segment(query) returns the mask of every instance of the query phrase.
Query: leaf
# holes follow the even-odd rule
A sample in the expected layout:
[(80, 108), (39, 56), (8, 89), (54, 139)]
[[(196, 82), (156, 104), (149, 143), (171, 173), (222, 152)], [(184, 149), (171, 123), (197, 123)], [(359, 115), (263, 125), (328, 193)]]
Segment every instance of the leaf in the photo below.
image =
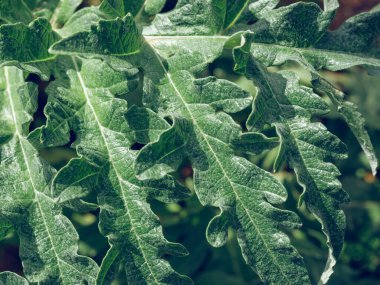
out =
[(79, 53), (91, 57), (99, 53), (107, 55), (122, 56), (133, 54), (139, 51), (140, 45), (141, 45), (140, 38), (137, 28), (133, 20), (132, 16), (128, 15), (122, 19), (118, 18), (114, 20), (102, 20), (95, 26), (91, 26), (91, 31), (87, 32), (80, 32), (59, 41), (50, 48), (50, 52), (54, 54), (67, 54), (74, 55)]
[(300, 185), (305, 189), (300, 199), (300, 204), (304, 201), (307, 207), (317, 218), (321, 222), (329, 247), (329, 258), (324, 272), (321, 279), (323, 283), (326, 283), (338, 258), (343, 245), (345, 226), (345, 216), (339, 205), (348, 201), (348, 195), (343, 189), (336, 177), (340, 174), (337, 168), (326, 160), (332, 159), (342, 159), (346, 157), (346, 147), (337, 137), (332, 134), (320, 123), (314, 123), (310, 121), (311, 116), (326, 113), (328, 109), (327, 105), (323, 100), (313, 93), (311, 89), (299, 85), (299, 80), (293, 73), (287, 72), (276, 74), (268, 72), (249, 52), (250, 40), (248, 34), (248, 39), (243, 39), (243, 45), (233, 51), (236, 63), (236, 70), (244, 74), (253, 81), (260, 91), (254, 102), (253, 110), (247, 122), (247, 127), (251, 130), (261, 130), (265, 123), (275, 126), (289, 164), (293, 167)]
[[(314, 84), (321, 82), (326, 82), (321, 77), (317, 70), (324, 68), (335, 71), (348, 68), (357, 65), (363, 65), (372, 73), (377, 74), (380, 66), (380, 49), (376, 42), (376, 40), (380, 34), (380, 12), (371, 12), (369, 13), (363, 13), (351, 18), (341, 26), (338, 30), (331, 32), (326, 32), (324, 36), (316, 42), (312, 48), (303, 48), (298, 43), (294, 48), (292, 43), (299, 41), (299, 34), (290, 35), (287, 42), (280, 42), (281, 46), (277, 42), (274, 44), (261, 44), (252, 43), (251, 50), (252, 55), (266, 65), (277, 65), (282, 64), (288, 60), (295, 61), (299, 63), (311, 72)], [(344, 101), (342, 95), (337, 95), (340, 91), (336, 90), (332, 85), (328, 83), (323, 87), (318, 87), (324, 89), (324, 93), (328, 95), (356, 137), (368, 159), (373, 173), (376, 173), (377, 161), (370, 138), (365, 128), (363, 119), (361, 115), (353, 104)], [(325, 3), (325, 11), (332, 11), (337, 7), (333, 0), (329, 3)], [(285, 19), (276, 12), (271, 17), (284, 25)], [(253, 42), (267, 42), (267, 38), (260, 39), (260, 36), (253, 35)], [(303, 30), (301, 20), (297, 25)], [(310, 17), (310, 12), (303, 15)], [(319, 38), (315, 35), (310, 38)], [(265, 12), (269, 14), (274, 12)], [(278, 29), (274, 29), (277, 33)]]
[[(288, 238), (280, 229), (299, 227), (298, 217), (294, 213), (274, 208), (270, 203), (277, 204), (286, 200), (286, 191), (281, 184), (268, 173), (260, 169), (245, 159), (234, 156), (231, 142), (240, 135), (240, 128), (224, 111), (237, 112), (247, 107), (251, 101), (250, 95), (231, 82), (211, 77), (196, 79), (186, 71), (172, 72), (152, 49), (148, 57), (148, 51), (141, 52), (150, 60), (149, 65), (155, 67), (153, 74), (147, 72), (148, 67), (144, 65), (146, 75), (152, 82), (152, 90), (147, 89), (144, 100), (146, 105), (158, 111), (161, 117), (172, 116), (174, 120), (173, 126), (161, 135), (159, 141), (148, 144), (141, 151), (136, 161), (136, 171), (140, 179), (157, 179), (179, 167), (184, 157), (189, 157), (194, 171), (194, 185), (196, 193), (202, 204), (218, 207), (222, 210), (221, 217), (214, 218), (209, 225), (208, 239), (215, 246), (221, 246), (226, 242), (228, 224), (238, 232), (238, 239), (247, 263), (257, 271), (264, 282), (273, 283), (279, 282), (289, 284), (308, 284), (309, 280), (302, 259), (291, 245)], [(218, 221), (223, 218), (223, 223)]]
[(50, 67), (51, 62), (56, 56), (49, 54), (48, 49), (58, 38), (57, 34), (53, 32), (49, 23), (46, 19), (40, 18), (34, 21), (27, 26), (22, 23), (10, 24), (0, 26), (0, 67), (10, 65), (16, 66), (28, 72), (38, 73), (44, 80), (48, 80), (49, 78), (51, 66)]
[(0, 285), (27, 285), (29, 284), (26, 279), (12, 272), (1, 272), (0, 275)]
[[(82, 197), (92, 190), (96, 191), (100, 213), (100, 232), (108, 238), (112, 250), (120, 251), (127, 274), (127, 283), (172, 284), (191, 284), (190, 279), (175, 272), (162, 257), (166, 254), (182, 256), (187, 254), (186, 249), (179, 244), (171, 243), (164, 238), (158, 219), (150, 209), (147, 199), (156, 198), (165, 201), (171, 201), (188, 197), (188, 191), (176, 183), (171, 176), (142, 183), (136, 179), (132, 165), (137, 153), (130, 149), (134, 137), (143, 140), (155, 136), (153, 130), (148, 132), (152, 112), (144, 112), (140, 109), (127, 112), (127, 102), (113, 96), (129, 91), (128, 84), (124, 83), (132, 76), (126, 72), (116, 72), (105, 63), (98, 60), (84, 60), (80, 66), (78, 59), (73, 58), (73, 68), (67, 71), (71, 85), (66, 89), (60, 87), (51, 94), (45, 111), (48, 118), (47, 125), (42, 131), (42, 139), (50, 145), (66, 143), (71, 129), (77, 134), (78, 139), (75, 144), (79, 157), (72, 160), (58, 172), (53, 184), (53, 194), (62, 203)], [(140, 112), (141, 128), (136, 124), (132, 131), (124, 115), (127, 113), (127, 118), (136, 111)], [(162, 127), (165, 123), (157, 124), (157, 116), (153, 126)], [(125, 89), (120, 89), (121, 84)]]
[[(342, 25), (338, 30), (326, 33), (324, 37), (316, 44), (316, 49), (323, 49), (345, 55), (348, 60), (351, 56), (352, 65), (364, 64), (373, 73), (379, 73), (380, 48), (377, 42), (378, 38), (380, 35), (380, 11), (376, 11), (374, 12), (362, 13), (351, 18), (344, 23)], [(361, 58), (362, 58), (363, 63), (355, 63), (355, 56)], [(339, 70), (337, 66), (334, 70)], [(368, 64), (364, 63), (368, 60)]]
[(7, 23), (7, 24), (11, 24), (17, 22), (22, 22), (26, 24), (29, 24), (33, 19), (34, 18), (32, 13), (28, 7), (22, 0), (2, 0), (0, 3), (0, 19)]
[(94, 284), (98, 268), (95, 262), (89, 258), (77, 255), (78, 245), (77, 247), (78, 235), (70, 221), (61, 213), (61, 209), (50, 196), (49, 188), (54, 171), (46, 163), (39, 159), (38, 153), (28, 141), (26, 137), (28, 133), (29, 124), (37, 107), (37, 87), (30, 83), (24, 83), (22, 71), (14, 67), (5, 67), (2, 76), (7, 88), (0, 91), (0, 95), (11, 118), (9, 118), (14, 127), (13, 138), (1, 147), (0, 178), (0, 197), (3, 202), (0, 212), (14, 227), (20, 239), (20, 256), (23, 263), (24, 273), (30, 282), (52, 283), (59, 284), (83, 283)]

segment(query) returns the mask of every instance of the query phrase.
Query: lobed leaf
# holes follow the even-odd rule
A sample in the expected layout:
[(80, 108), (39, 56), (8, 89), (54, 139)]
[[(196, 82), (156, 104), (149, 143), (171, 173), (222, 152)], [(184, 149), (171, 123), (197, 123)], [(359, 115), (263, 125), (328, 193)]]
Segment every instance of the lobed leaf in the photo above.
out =
[[(152, 127), (167, 128), (166, 123), (159, 119), (152, 112), (134, 108), (127, 112), (127, 101), (114, 97), (127, 93), (131, 90), (129, 82), (133, 82), (136, 71), (131, 73), (114, 71), (105, 63), (98, 60), (85, 60), (81, 63), (73, 57), (73, 67), (67, 71), (70, 81), (69, 87), (51, 90), (46, 112), (48, 119), (47, 124), (42, 131), (42, 138), (45, 144), (52, 145), (63, 144), (68, 141), (70, 129), (74, 131), (78, 138), (75, 144), (79, 157), (72, 160), (60, 170), (54, 180), (53, 193), (62, 204), (84, 196), (90, 191), (96, 191), (100, 213), (100, 232), (108, 238), (112, 252), (119, 252), (126, 270), (128, 283), (137, 284), (191, 284), (190, 279), (175, 272), (162, 257), (166, 254), (182, 256), (188, 253), (182, 245), (168, 242), (164, 237), (158, 219), (150, 209), (147, 199), (154, 197), (164, 201), (171, 201), (187, 197), (189, 193), (177, 184), (171, 176), (142, 183), (136, 179), (132, 165), (136, 157), (136, 152), (130, 149), (134, 141), (143, 141), (157, 136)], [(134, 116), (138, 116), (140, 124), (131, 129), (129, 125)], [(104, 278), (104, 268), (98, 278)], [(107, 265), (102, 265), (107, 267), (111, 266), (112, 261)]]
[(38, 282), (42, 284), (60, 283), (67, 284), (78, 283), (95, 284), (95, 279), (98, 269), (96, 263), (89, 258), (77, 255), (78, 245), (77, 247), (78, 236), (72, 224), (61, 212), (61, 208), (50, 195), (50, 183), (54, 173), (53, 169), (40, 159), (37, 151), (27, 140), (29, 125), (37, 106), (37, 87), (30, 83), (24, 83), (23, 72), (14, 67), (5, 67), (0, 74), (5, 85), (5, 89), (0, 89), (0, 96), (4, 105), (1, 107), (7, 110), (9, 123), (13, 125), (13, 135), (11, 139), (1, 146), (0, 175), (0, 196), (3, 203), (0, 211), (0, 215), (6, 218), (15, 229), (20, 239), (20, 256), (23, 263), (25, 275), (30, 282)]
[(341, 159), (346, 157), (346, 147), (337, 137), (332, 134), (320, 123), (312, 123), (310, 119), (312, 115), (321, 114), (328, 112), (328, 106), (323, 100), (313, 93), (311, 89), (299, 85), (297, 77), (292, 73), (286, 72), (278, 74), (271, 73), (249, 53), (250, 39), (243, 39), (243, 46), (234, 50), (234, 54), (237, 70), (244, 74), (256, 84), (260, 91), (254, 102), (253, 110), (247, 122), (248, 128), (252, 130), (261, 130), (265, 123), (273, 125), (276, 129), (289, 164), (294, 168), (298, 181), (305, 190), (300, 198), (300, 203), (305, 202), (306, 206), (317, 218), (321, 222), (329, 247), (329, 258), (324, 272), (321, 279), (323, 283), (326, 283), (338, 258), (343, 246), (345, 226), (345, 216), (339, 205), (348, 201), (348, 195), (343, 189), (336, 177), (340, 174), (336, 166), (326, 161), (330, 159)]
[(144, 104), (159, 113), (161, 117), (171, 116), (174, 120), (173, 126), (161, 135), (159, 141), (148, 144), (141, 151), (136, 160), (136, 169), (139, 179), (157, 179), (177, 169), (185, 156), (190, 159), (194, 172), (194, 183), (195, 191), (202, 204), (215, 206), (221, 208), (222, 214), (210, 223), (207, 236), (210, 242), (215, 246), (221, 246), (226, 242), (228, 225), (232, 227), (238, 232), (238, 239), (247, 263), (257, 271), (264, 282), (273, 283), (279, 282), (289, 284), (309, 284), (308, 275), (304, 267), (302, 259), (291, 245), (287, 236), (281, 231), (282, 227), (291, 228), (299, 226), (300, 222), (294, 213), (274, 208), (270, 203), (280, 203), (286, 200), (286, 192), (280, 183), (269, 174), (246, 160), (235, 156), (233, 152), (232, 142), (240, 135), (240, 128), (226, 112), (237, 112), (247, 107), (251, 101), (250, 95), (231, 82), (211, 77), (196, 79), (186, 70), (177, 70), (177, 66), (163, 60), (152, 46), (144, 45), (138, 61), (145, 72), (145, 86)]
[[(289, 60), (297, 62), (311, 72), (315, 88), (324, 90), (324, 94), (328, 95), (356, 137), (368, 159), (374, 174), (378, 164), (368, 133), (365, 129), (364, 122), (361, 115), (352, 103), (345, 102), (342, 95), (337, 95), (341, 92), (328, 83), (323, 87), (317, 87), (318, 82), (326, 82), (317, 71), (324, 68), (333, 71), (345, 69), (357, 65), (364, 65), (370, 73), (377, 74), (380, 66), (380, 50), (376, 41), (380, 32), (379, 19), (380, 15), (378, 11), (363, 13), (353, 17), (346, 22), (337, 30), (332, 32), (326, 31), (333, 12), (337, 7), (335, 1), (325, 1), (325, 12), (317, 14), (322, 15), (325, 22), (316, 21), (316, 28), (310, 28), (310, 33), (304, 32), (302, 23), (307, 21), (299, 21), (300, 17), (297, 16), (295, 22), (290, 17), (290, 24), (285, 24), (289, 18), (289, 13), (282, 14), (282, 9), (294, 13), (295, 7), (291, 5), (273, 11), (265, 10), (266, 18), (257, 23), (258, 28), (253, 27), (252, 30), (257, 32), (253, 37), (251, 48), (252, 55), (267, 66), (282, 64)], [(268, 18), (284, 27), (291, 26), (290, 34), (282, 33), (280, 28), (270, 25), (270, 30), (265, 26)], [(310, 6), (303, 6), (306, 10), (300, 14), (310, 18), (311, 11), (317, 9)], [(270, 33), (271, 29), (281, 36), (287, 40), (274, 39)], [(298, 28), (300, 32), (292, 34)], [(303, 46), (304, 41), (307, 45)]]

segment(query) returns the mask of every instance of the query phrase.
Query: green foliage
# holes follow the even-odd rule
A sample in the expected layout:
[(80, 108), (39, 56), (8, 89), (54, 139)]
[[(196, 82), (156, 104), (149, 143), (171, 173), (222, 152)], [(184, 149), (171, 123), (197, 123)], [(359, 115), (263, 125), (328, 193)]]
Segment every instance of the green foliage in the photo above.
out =
[[(303, 223), (297, 214), (281, 205), (287, 201), (288, 191), (275, 175), (255, 164), (254, 158), (267, 151), (276, 154), (274, 169), (279, 171), (284, 163), (292, 168), (303, 191), (298, 200), (299, 207), (305, 206), (321, 225), (329, 252), (325, 267), (318, 282), (323, 285), (329, 280), (343, 247), (346, 221), (340, 205), (350, 201), (338, 178), (340, 174), (335, 160), (347, 158), (347, 146), (316, 119), (329, 113), (331, 107), (320, 95), (327, 96), (351, 129), (368, 159), (372, 172), (376, 174), (377, 160), (362, 116), (354, 104), (345, 101), (344, 94), (320, 73), (321, 68), (336, 71), (362, 64), (372, 76), (380, 74), (380, 49), (377, 42), (380, 31), (380, 13), (375, 11), (355, 16), (335, 31), (327, 31), (339, 3), (335, 0), (324, 0), (324, 10), (314, 3), (301, 2), (277, 8), (279, 1), (179, 0), (173, 10), (160, 14), (167, 1), (159, 0), (135, 1), (104, 0), (100, 5), (76, 10), (82, 2), (77, 0), (45, 1), (0, 1), (0, 137), (0, 240), (13, 228), (20, 239), (20, 254), (26, 279), (10, 272), (0, 273), (0, 284), (109, 284), (122, 273), (124, 284), (192, 284), (192, 280), (168, 262), (168, 256), (185, 256), (189, 253), (185, 246), (166, 240), (159, 219), (151, 208), (155, 200), (172, 205), (195, 194), (202, 207), (211, 206), (217, 210), (207, 217), (206, 239), (213, 247), (223, 247), (235, 234), (244, 260), (265, 284), (311, 284), (310, 274), (302, 256), (290, 239)], [(78, 254), (78, 235), (72, 223), (63, 213), (63, 209), (82, 213), (99, 211), (99, 230), (110, 246), (99, 267), (91, 258)], [(209, 67), (222, 55), (232, 58), (236, 75), (244, 75), (258, 90), (256, 96), (235, 82), (209, 75)], [(43, 159), (44, 151), (69, 145), (76, 155), (57, 169)], [(293, 71), (272, 72), (266, 67), (285, 64), (289, 61), (297, 62), (310, 76), (308, 87), (303, 84)], [(38, 101), (38, 87), (25, 79), (34, 73), (50, 83), (46, 89), (48, 98), (45, 107)], [(190, 163), (193, 173), (191, 187), (181, 181), (178, 172), (185, 163)], [(38, 107), (44, 107), (45, 120), (41, 126), (33, 120)]]

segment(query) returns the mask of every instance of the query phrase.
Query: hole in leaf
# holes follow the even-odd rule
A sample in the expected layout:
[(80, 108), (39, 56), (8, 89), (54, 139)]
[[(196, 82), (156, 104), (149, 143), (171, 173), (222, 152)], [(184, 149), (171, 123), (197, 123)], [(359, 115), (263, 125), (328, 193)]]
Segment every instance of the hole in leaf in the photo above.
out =
[(66, 208), (65, 207), (63, 214), (70, 219), (79, 235), (79, 248), (78, 253), (81, 255), (87, 256), (93, 259), (100, 265), (109, 247), (108, 243), (106, 238), (100, 234), (98, 226), (99, 218), (99, 209), (85, 213), (78, 213)]
[(19, 256), (19, 239), (17, 233), (14, 231), (10, 231), (8, 235), (4, 239), (0, 241), (0, 272), (7, 271), (11, 271), (23, 276), (23, 272), (21, 260)]
[(161, 11), (161, 13), (165, 13), (170, 11), (174, 9), (177, 4), (178, 0), (168, 0), (165, 5)]
[(134, 143), (131, 147), (132, 150), (140, 150), (145, 146), (142, 144), (138, 143)]
[(173, 125), (173, 121), (171, 117), (166, 117), (164, 118), (168, 123), (169, 124), (172, 126)]
[(50, 83), (51, 82), (55, 80), (54, 76), (50, 77), (49, 81), (44, 81), (40, 79), (40, 77), (34, 74), (29, 74), (26, 79), (26, 82), (30, 82), (34, 83), (38, 85), (38, 107), (36, 111), (33, 116), (33, 120), (30, 125), (29, 130), (30, 131), (32, 131), (37, 128), (41, 126), (46, 122), (46, 118), (43, 112), (44, 109), (47, 103), (48, 97), (47, 92), (46, 94), (46, 89)]
[(73, 143), (75, 142), (77, 137), (76, 136), (75, 132), (71, 130), (70, 131), (70, 140), (68, 144), (66, 146), (68, 147)]

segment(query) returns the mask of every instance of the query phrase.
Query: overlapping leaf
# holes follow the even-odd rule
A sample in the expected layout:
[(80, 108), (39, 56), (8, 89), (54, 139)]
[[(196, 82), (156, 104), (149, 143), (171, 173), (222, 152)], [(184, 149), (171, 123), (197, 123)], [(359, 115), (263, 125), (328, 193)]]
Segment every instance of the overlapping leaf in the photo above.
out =
[[(107, 237), (112, 248), (121, 254), (126, 270), (128, 284), (191, 284), (190, 279), (175, 272), (162, 257), (166, 254), (179, 255), (186, 255), (187, 251), (183, 246), (168, 242), (164, 237), (158, 220), (147, 202), (148, 197), (154, 197), (166, 201), (187, 197), (187, 191), (178, 185), (170, 176), (142, 183), (135, 177), (133, 165), (137, 152), (129, 149), (134, 141), (146, 143), (148, 139), (156, 139), (160, 129), (168, 129), (167, 123), (161, 120), (151, 111), (134, 107), (127, 112), (127, 102), (114, 96), (124, 95), (136, 86), (135, 69), (125, 72), (116, 72), (99, 60), (85, 60), (81, 65), (77, 59), (73, 58), (73, 68), (67, 71), (70, 81), (69, 88), (61, 88), (58, 83), (56, 90), (50, 89), (49, 103), (46, 108), (48, 119), (46, 127), (42, 131), (42, 137), (46, 145), (64, 144), (68, 141), (70, 129), (74, 131), (78, 138), (75, 144), (79, 157), (70, 161), (68, 165), (61, 169), (54, 180), (54, 194), (62, 204), (85, 195), (92, 190), (96, 191), (100, 210), (100, 232)], [(133, 127), (129, 127), (129, 122), (133, 122)]]
[(37, 282), (41, 284), (95, 284), (95, 280), (98, 269), (96, 263), (89, 258), (77, 255), (77, 244), (78, 236), (71, 222), (61, 213), (61, 209), (50, 195), (50, 184), (54, 171), (46, 163), (39, 159), (39, 154), (28, 141), (27, 136), (32, 114), (36, 111), (37, 103), (37, 87), (30, 83), (24, 83), (23, 72), (13, 66), (0, 69), (0, 94), (3, 119), (7, 121), (13, 131), (1, 147), (0, 152), (1, 157), (0, 168), (0, 195), (2, 203), (0, 211), (0, 216), (5, 217), (15, 229), (20, 239), (20, 256), (23, 262), (24, 272), (30, 282)]

